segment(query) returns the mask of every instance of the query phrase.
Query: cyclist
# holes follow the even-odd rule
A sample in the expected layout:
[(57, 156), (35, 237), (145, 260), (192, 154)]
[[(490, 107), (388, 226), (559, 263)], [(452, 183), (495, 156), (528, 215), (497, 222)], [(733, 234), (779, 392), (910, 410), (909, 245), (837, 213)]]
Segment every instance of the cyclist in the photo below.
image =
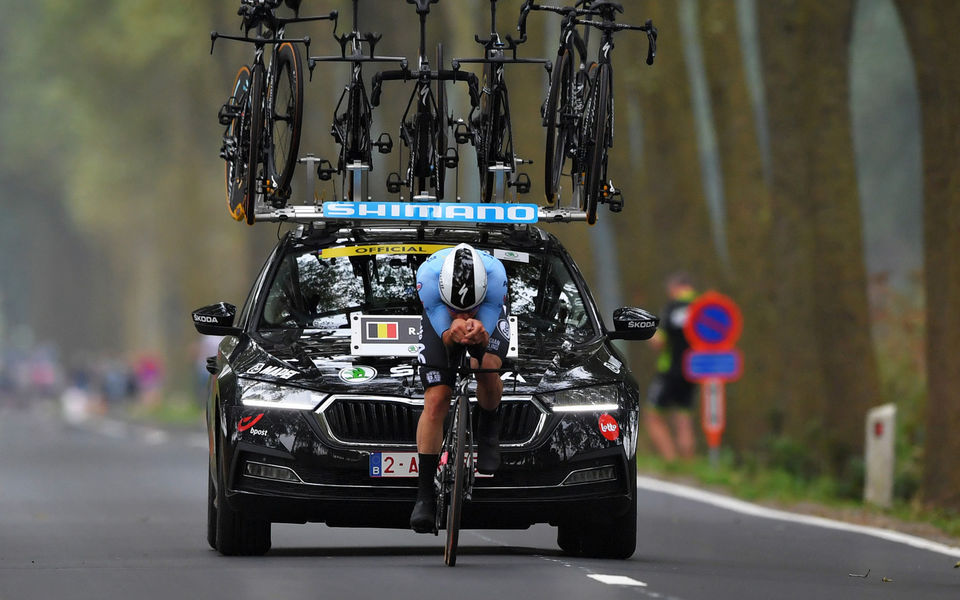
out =
[[(432, 533), (435, 525), (436, 499), (433, 482), (438, 467), (443, 435), (443, 422), (449, 410), (456, 373), (452, 366), (459, 364), (463, 352), (469, 351), (474, 368), (499, 369), (508, 350), (510, 333), (506, 307), (507, 279), (503, 264), (493, 256), (464, 243), (452, 248), (441, 249), (427, 258), (417, 271), (417, 289), (424, 308), (421, 333), (420, 374), (424, 389), (424, 409), (418, 422), (417, 443), (419, 456), (418, 497), (411, 516), (410, 525), (418, 533)], [(477, 398), (479, 406), (477, 471), (486, 474), (494, 473), (500, 464), (498, 409), (502, 393), (502, 384), (498, 372), (477, 373)]]
[[(695, 451), (692, 411), (694, 400), (695, 385), (687, 380), (683, 373), (683, 354), (689, 347), (683, 332), (687, 318), (689, 305), (697, 296), (691, 277), (683, 272), (675, 272), (667, 278), (667, 288), (669, 301), (662, 311), (661, 328), (650, 341), (653, 347), (660, 352), (657, 363), (657, 373), (648, 390), (648, 410), (644, 411), (646, 427), (651, 440), (663, 458), (671, 462), (679, 456), (684, 459), (691, 459)], [(676, 436), (675, 443), (664, 413), (671, 414)]]

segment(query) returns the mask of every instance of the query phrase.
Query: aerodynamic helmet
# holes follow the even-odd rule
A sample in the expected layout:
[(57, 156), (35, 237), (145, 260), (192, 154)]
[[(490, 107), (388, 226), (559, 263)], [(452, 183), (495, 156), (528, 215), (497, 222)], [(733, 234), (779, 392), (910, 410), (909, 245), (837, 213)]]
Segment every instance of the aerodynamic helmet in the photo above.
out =
[(479, 305), (485, 297), (487, 286), (486, 268), (479, 252), (468, 244), (462, 243), (455, 247), (445, 258), (441, 269), (439, 283), (441, 297), (445, 304), (455, 311), (465, 312)]

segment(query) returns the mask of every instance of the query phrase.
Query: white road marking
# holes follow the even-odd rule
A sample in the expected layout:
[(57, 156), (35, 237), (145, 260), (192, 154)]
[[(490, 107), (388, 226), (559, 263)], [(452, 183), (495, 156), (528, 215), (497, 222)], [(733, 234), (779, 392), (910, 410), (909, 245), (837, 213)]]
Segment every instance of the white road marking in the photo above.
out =
[(638, 488), (663, 493), (704, 503), (724, 509), (756, 517), (783, 521), (847, 532), (867, 535), (916, 548), (942, 554), (960, 559), (960, 547), (950, 546), (915, 536), (883, 528), (853, 524), (815, 516), (805, 515), (764, 507), (730, 497), (674, 483), (638, 475)]
[(647, 587), (646, 583), (625, 576), (597, 574), (589, 574), (588, 577), (605, 584), (612, 585), (617, 585), (643, 587)]

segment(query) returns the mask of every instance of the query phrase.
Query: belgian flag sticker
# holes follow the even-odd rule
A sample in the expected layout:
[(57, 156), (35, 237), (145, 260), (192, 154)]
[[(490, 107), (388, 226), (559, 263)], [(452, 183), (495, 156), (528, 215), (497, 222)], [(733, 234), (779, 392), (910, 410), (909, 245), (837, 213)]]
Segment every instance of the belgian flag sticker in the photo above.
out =
[(398, 340), (398, 322), (366, 322), (367, 333), (367, 338), (371, 340)]

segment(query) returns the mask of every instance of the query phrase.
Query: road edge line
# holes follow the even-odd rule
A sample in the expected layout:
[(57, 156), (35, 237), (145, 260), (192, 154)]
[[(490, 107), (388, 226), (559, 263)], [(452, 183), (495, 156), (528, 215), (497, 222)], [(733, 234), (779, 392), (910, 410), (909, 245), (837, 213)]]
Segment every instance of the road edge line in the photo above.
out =
[(783, 510), (769, 508), (720, 494), (676, 483), (639, 475), (637, 481), (637, 488), (657, 492), (708, 504), (723, 509), (755, 517), (777, 520), (866, 535), (924, 550), (934, 552), (956, 558), (960, 558), (960, 547), (951, 546), (909, 534), (884, 528), (854, 524), (823, 517), (794, 513)]

